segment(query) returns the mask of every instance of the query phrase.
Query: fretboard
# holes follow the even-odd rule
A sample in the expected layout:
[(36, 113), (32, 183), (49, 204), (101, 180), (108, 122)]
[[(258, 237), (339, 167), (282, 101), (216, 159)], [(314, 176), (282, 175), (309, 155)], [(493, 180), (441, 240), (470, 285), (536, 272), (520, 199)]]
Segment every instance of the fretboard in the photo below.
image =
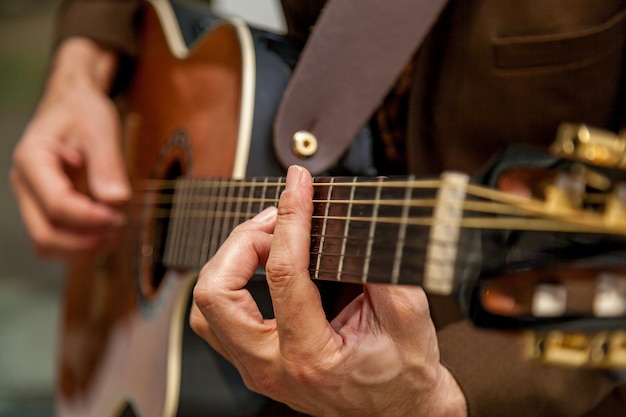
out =
[[(310, 272), (313, 279), (352, 282), (427, 285), (438, 292), (449, 293), (458, 268), (463, 268), (457, 257), (460, 239), (459, 221), (465, 196), (466, 178), (453, 173), (454, 179), (415, 180), (411, 177), (399, 179), (373, 178), (315, 178), (314, 185)], [(197, 270), (213, 256), (235, 226), (250, 218), (267, 206), (276, 205), (284, 186), (284, 178), (253, 178), (244, 180), (181, 179), (176, 181), (163, 263), (169, 268)]]

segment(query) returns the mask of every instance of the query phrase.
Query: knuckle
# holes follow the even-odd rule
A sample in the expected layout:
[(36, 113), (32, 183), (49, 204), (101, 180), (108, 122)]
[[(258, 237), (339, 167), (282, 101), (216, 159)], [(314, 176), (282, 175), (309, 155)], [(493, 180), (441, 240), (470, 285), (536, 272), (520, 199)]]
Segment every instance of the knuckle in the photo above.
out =
[(197, 335), (202, 336), (205, 330), (207, 324), (206, 321), (202, 315), (197, 309), (193, 309), (190, 315), (189, 322), (191, 328)]
[(324, 367), (311, 361), (295, 360), (291, 360), (283, 359), (283, 368), (289, 377), (297, 383), (297, 384), (307, 386), (313, 386), (318, 384), (324, 379), (327, 372)]
[(287, 285), (289, 281), (295, 276), (295, 269), (290, 257), (280, 256), (270, 256), (266, 265), (266, 271), (267, 275), (275, 285), (281, 286), (282, 285)]
[[(208, 290), (206, 285), (204, 285), (204, 280), (200, 280), (195, 286), (193, 292), (193, 301), (197, 306), (202, 308), (206, 307), (209, 303), (211, 298), (209, 294), (208, 295)], [(204, 274), (204, 269), (203, 272)]]
[(250, 390), (266, 396), (275, 398), (281, 391), (280, 385), (277, 378), (274, 376), (272, 376), (265, 372), (257, 372), (253, 373), (250, 373), (248, 378), (244, 378), (244, 383)]
[(65, 199), (61, 198), (54, 198), (52, 199), (47, 199), (43, 204), (43, 209), (45, 212), (45, 216), (54, 224), (58, 223), (64, 219), (65, 208), (64, 203)]
[[(196, 285), (193, 290), (193, 301), (198, 308), (204, 310), (210, 310), (215, 302), (218, 298), (217, 292), (209, 280), (201, 278), (205, 271), (203, 270), (201, 277)], [(201, 317), (201, 314), (196, 315)]]

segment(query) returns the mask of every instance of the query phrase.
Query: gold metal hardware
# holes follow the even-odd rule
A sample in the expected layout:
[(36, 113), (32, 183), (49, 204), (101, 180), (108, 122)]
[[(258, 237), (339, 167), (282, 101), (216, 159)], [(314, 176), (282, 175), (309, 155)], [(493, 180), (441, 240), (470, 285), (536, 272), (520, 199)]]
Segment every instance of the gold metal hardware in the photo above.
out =
[(601, 274), (597, 277), (595, 295), (593, 305), (593, 314), (597, 317), (618, 317), (626, 315), (626, 276), (619, 274), (606, 272)]
[(582, 176), (563, 173), (559, 173), (552, 184), (546, 187), (545, 194), (546, 210), (550, 212), (563, 212), (581, 208), (582, 206), (585, 193), (586, 182)]
[(293, 151), (296, 155), (300, 157), (307, 158), (313, 155), (317, 152), (318, 148), (318, 141), (316, 137), (309, 131), (302, 130), (295, 133), (292, 138), (292, 147)]
[(604, 220), (606, 225), (611, 226), (624, 226), (626, 223), (626, 183), (617, 183), (609, 196), (606, 202), (604, 214)]
[(626, 169), (626, 134), (622, 134), (618, 135), (609, 131), (580, 124), (563, 123), (559, 127), (555, 141), (551, 147), (551, 151), (554, 155), (578, 160), (583, 162), (600, 166)]
[(626, 331), (618, 330), (614, 331), (602, 331), (594, 333), (570, 333), (558, 331), (536, 332), (527, 332), (526, 337), (528, 354), (529, 358), (543, 364), (576, 367), (585, 367), (609, 369), (626, 369)]

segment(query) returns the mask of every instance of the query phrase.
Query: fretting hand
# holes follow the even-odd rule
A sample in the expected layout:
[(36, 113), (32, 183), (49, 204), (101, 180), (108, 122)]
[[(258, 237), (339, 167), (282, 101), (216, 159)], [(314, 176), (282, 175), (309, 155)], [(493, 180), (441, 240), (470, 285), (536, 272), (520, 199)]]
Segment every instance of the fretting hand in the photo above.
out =
[[(440, 363), (436, 333), (430, 318), (427, 300), (421, 288), (377, 285), (365, 285), (363, 293), (355, 299), (331, 322), (327, 322), (317, 288), (311, 280), (308, 270), (313, 189), (310, 174), (302, 168), (292, 166), (277, 210), (270, 208), (235, 229), (219, 251), (204, 267), (195, 289), (191, 322), (193, 329), (238, 368), (248, 388), (288, 405), (296, 410), (316, 416), (466, 416), (464, 397), (452, 376)], [(267, 320), (263, 318), (251, 296), (244, 287), (258, 266), (264, 264), (276, 318)]]

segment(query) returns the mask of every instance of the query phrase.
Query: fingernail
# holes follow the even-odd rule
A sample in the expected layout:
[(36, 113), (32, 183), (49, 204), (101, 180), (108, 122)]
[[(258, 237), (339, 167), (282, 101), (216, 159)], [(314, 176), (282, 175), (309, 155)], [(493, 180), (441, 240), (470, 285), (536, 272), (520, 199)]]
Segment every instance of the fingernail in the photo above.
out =
[(260, 223), (265, 223), (271, 219), (275, 218), (276, 216), (276, 207), (272, 206), (266, 208), (259, 213), (251, 219), (253, 222)]
[(291, 190), (297, 188), (298, 184), (299, 184), (303, 174), (303, 168), (297, 165), (293, 165), (289, 167), (286, 180), (285, 190)]
[(108, 201), (117, 202), (124, 202), (129, 199), (130, 193), (130, 189), (126, 184), (115, 181), (104, 181), (99, 184), (99, 191), (102, 198)]

